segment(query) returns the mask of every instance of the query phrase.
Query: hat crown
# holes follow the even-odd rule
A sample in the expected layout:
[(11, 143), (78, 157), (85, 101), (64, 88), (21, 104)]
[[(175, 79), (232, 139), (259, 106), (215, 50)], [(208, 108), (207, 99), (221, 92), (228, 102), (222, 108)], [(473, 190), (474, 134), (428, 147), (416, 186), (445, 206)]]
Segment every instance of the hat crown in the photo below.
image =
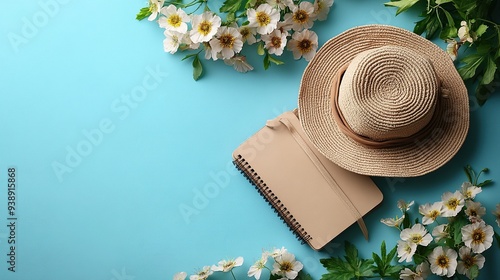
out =
[(339, 108), (343, 115), (347, 124), (353, 132), (377, 141), (381, 141), (411, 136), (424, 128), (431, 120), (435, 109), (439, 91), (439, 81), (431, 61), (425, 57), (404, 47), (384, 46), (378, 48), (367, 50), (358, 54), (350, 63), (344, 74), (339, 88), (338, 103)]

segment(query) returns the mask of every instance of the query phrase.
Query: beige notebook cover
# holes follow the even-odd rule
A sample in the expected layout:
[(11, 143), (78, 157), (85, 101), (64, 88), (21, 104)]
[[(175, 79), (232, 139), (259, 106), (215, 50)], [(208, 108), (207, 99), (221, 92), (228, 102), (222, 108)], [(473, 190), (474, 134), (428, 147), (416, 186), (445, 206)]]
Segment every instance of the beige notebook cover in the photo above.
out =
[(303, 131), (297, 116), (294, 112), (287, 112), (270, 121), (260, 130), (239, 146), (233, 153), (233, 159), (236, 166), (245, 175), (261, 194), (275, 209), (284, 221), (295, 234), (314, 249), (319, 250), (353, 223), (358, 222), (366, 238), (368, 238), (366, 229), (362, 217), (382, 201), (383, 195), (370, 177), (353, 173), (339, 167), (320, 154), (309, 141)]

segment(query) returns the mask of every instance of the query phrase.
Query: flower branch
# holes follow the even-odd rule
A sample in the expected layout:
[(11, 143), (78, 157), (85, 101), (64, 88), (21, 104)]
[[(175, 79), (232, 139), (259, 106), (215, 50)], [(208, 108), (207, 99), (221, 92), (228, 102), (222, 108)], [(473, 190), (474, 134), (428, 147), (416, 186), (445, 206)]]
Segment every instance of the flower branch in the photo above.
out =
[[(325, 21), (334, 0), (315, 0), (311, 3), (307, 0), (226, 0), (217, 12), (210, 10), (206, 0), (195, 0), (185, 4), (176, 1), (154, 0), (149, 0), (149, 6), (142, 8), (135, 18), (139, 20), (147, 19), (157, 23), (164, 31), (165, 38), (163, 42), (164, 51), (173, 54), (179, 51), (188, 51), (205, 50), (205, 60), (223, 60), (226, 65), (231, 65), (237, 72), (248, 72), (255, 68), (247, 61), (244, 52), (245, 46), (258, 43), (257, 51), (263, 58), (263, 68), (267, 70), (272, 63), (278, 65), (285, 63), (278, 59), (284, 52), (285, 48), (292, 52), (295, 60), (303, 58), (308, 61), (314, 56), (318, 47), (318, 37), (315, 32), (310, 30), (316, 20)], [(198, 55), (188, 55), (182, 59), (193, 58), (193, 79), (198, 80), (203, 72), (203, 67)], [(205, 4), (204, 11), (200, 14), (196, 11)], [(189, 9), (197, 5), (196, 9), (189, 11)]]

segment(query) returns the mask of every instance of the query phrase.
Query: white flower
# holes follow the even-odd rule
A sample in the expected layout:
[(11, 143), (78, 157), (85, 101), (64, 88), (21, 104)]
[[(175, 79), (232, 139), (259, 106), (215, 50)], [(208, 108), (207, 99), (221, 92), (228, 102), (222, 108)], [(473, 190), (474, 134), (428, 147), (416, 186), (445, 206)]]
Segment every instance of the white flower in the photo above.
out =
[(473, 185), (469, 182), (464, 182), (461, 187), (461, 192), (465, 198), (466, 199), (474, 199), (477, 194), (481, 192), (482, 192), (482, 188)]
[(461, 21), (461, 27), (459, 28), (457, 33), (459, 38), (461, 42), (468, 42), (472, 44), (474, 40), (470, 33), (469, 27), (466, 21)]
[(190, 276), (190, 280), (204, 280), (208, 278), (209, 276), (213, 274), (213, 272), (210, 267), (211, 266), (204, 266), (202, 270), (197, 273), (198, 274), (192, 275)]
[(419, 206), (419, 213), (423, 215), (422, 222), (422, 224), (427, 225), (433, 223), (436, 219), (438, 217), (443, 214), (443, 203), (441, 202), (436, 202), (431, 205), (429, 203), (422, 205)]
[(459, 253), (460, 259), (458, 262), (457, 269), (458, 273), (459, 273), (466, 276), (471, 280), (470, 269), (472, 266), (477, 265), (478, 269), (480, 269), (484, 266), (485, 258), (481, 254), (473, 255), (470, 248), (464, 246), (459, 249)]
[(457, 264), (457, 255), (456, 251), (450, 248), (446, 247), (438, 246), (440, 247), (436, 247), (428, 257), (430, 264), (430, 268), (433, 273), (440, 276), (445, 276), (450, 277), (454, 275), (456, 270)]
[(291, 35), (289, 33), (292, 29), (292, 24), (289, 22), (284, 21), (280, 21), (279, 23), (278, 21), (277, 27), (276, 29), (280, 30), (282, 34), (285, 34), (287, 36)]
[(229, 59), (225, 59), (224, 62), (227, 65), (233, 66), (234, 69), (239, 72), (244, 73), (245, 73), (254, 69), (246, 60), (246, 57), (241, 55), (236, 55)]
[(273, 251), (269, 252), (268, 253), (269, 256), (273, 258), (282, 257), (280, 256), (287, 252), (287, 249), (284, 247), (283, 247), (279, 249), (274, 249)]
[(187, 277), (187, 273), (185, 272), (178, 272), (180, 273), (176, 273), (173, 278), (173, 280), (183, 280)]
[(430, 274), (431, 273), (428, 262), (423, 262), (416, 267), (416, 271), (414, 272), (408, 268), (404, 268), (406, 269), (400, 271), (400, 279), (407, 280), (423, 280), (427, 278)]
[(304, 29), (307, 29), (312, 27), (314, 23), (314, 6), (311, 2), (303, 1), (298, 6), (294, 5), (291, 9), (292, 13), (287, 13), (284, 17), (284, 21), (292, 24), (292, 28), (296, 31), (300, 31)]
[(237, 257), (236, 259), (232, 260), (223, 260), (219, 261), (217, 266), (213, 265), (212, 265), (211, 269), (214, 271), (218, 271), (227, 272), (231, 270), (235, 267), (241, 266), (242, 265), (244, 260), (243, 257)]
[(254, 263), (255, 264), (251, 266), (247, 274), (249, 278), (250, 277), (255, 277), (256, 280), (259, 280), (261, 275), (262, 269), (264, 269), (268, 258), (268, 253), (266, 252), (264, 252), (259, 260)]
[(455, 61), (457, 57), (458, 53), (459, 45), (457, 41), (453, 39), (449, 39), (445, 41), (448, 43), (447, 46), (446, 50), (452, 60)]
[(306, 61), (310, 61), (314, 56), (318, 47), (318, 37), (316, 33), (307, 29), (300, 32), (296, 32), (292, 35), (292, 39), (287, 43), (287, 48), (293, 52), (294, 59), (299, 59), (303, 56)]
[(295, 256), (288, 252), (284, 252), (279, 256), (275, 258), (275, 262), (273, 265), (273, 269), (271, 273), (274, 275), (284, 276), (288, 279), (295, 279), (297, 276), (299, 271), (303, 269), (303, 264), (300, 262), (295, 260)]
[(494, 232), (492, 226), (488, 225), (483, 221), (474, 223), (462, 227), (461, 231), (462, 235), (462, 239), (464, 243), (467, 247), (471, 248), (474, 253), (482, 253), (492, 245)]
[(287, 41), (286, 34), (284, 34), (278, 29), (276, 29), (268, 35), (262, 35), (261, 37), (265, 44), (266, 49), (268, 49), (269, 53), (270, 54), (274, 54), (278, 56), (282, 55), (284, 48), (286, 45)]
[(151, 21), (155, 20), (158, 16), (159, 12), (163, 6), (165, 1), (166, 0), (149, 0), (149, 10), (151, 13), (151, 14), (148, 18), (149, 21)]
[(480, 202), (475, 202), (471, 200), (467, 200), (465, 214), (470, 218), (468, 219), (472, 222), (477, 222), (481, 221), (481, 217), (486, 214), (486, 209), (482, 206)]
[(397, 205), (398, 208), (403, 212), (409, 211), (411, 207), (412, 206), (414, 205), (414, 201), (407, 202), (403, 200), (398, 200)]
[(416, 244), (417, 245), (427, 246), (432, 240), (432, 236), (428, 233), (427, 229), (421, 224), (416, 224), (411, 227), (412, 228), (407, 228), (400, 232), (400, 238), (404, 241), (408, 241)]
[(500, 227), (500, 204), (498, 204), (496, 205), (496, 209), (493, 213), (493, 214), (496, 218), (497, 225)]
[(442, 198), (444, 211), (442, 215), (444, 217), (453, 217), (457, 215), (461, 210), (465, 204), (464, 197), (459, 191), (454, 192), (456, 193), (447, 192), (442, 195)]
[(266, 3), (275, 8), (279, 10), (283, 10), (287, 8), (288, 6), (288, 2), (290, 2), (291, 1), (283, 0), (266, 0)]
[(175, 31), (165, 30), (164, 34), (166, 38), (163, 41), (164, 51), (173, 54), (177, 51), (180, 45), (180, 44), (185, 43), (185, 34), (181, 33)]
[(257, 42), (257, 40), (255, 36), (256, 34), (256, 29), (254, 28), (248, 27), (248, 25), (244, 25), (239, 28), (239, 31), (241, 35), (242, 42), (247, 42), (249, 46)]
[(165, 17), (160, 17), (159, 21), (159, 26), (168, 30), (172, 31), (176, 31), (180, 33), (186, 33), (188, 28), (187, 23), (190, 19), (188, 15), (180, 8), (178, 9), (172, 4), (167, 7), (163, 7), (160, 12)]
[(450, 235), (449, 234), (447, 231), (447, 224), (443, 224), (433, 228), (432, 235), (434, 236), (435, 240), (435, 242), (438, 242), (444, 238), (446, 238)]
[(190, 37), (193, 43), (208, 42), (216, 34), (218, 30), (221, 25), (221, 18), (210, 11), (207, 11), (200, 15), (194, 15), (192, 19), (192, 29), (190, 32)]
[(414, 254), (415, 254), (417, 246), (415, 243), (407, 241), (399, 240), (398, 239), (397, 247), (397, 251), (399, 259), (398, 262), (404, 262), (402, 261), (411, 262)]
[(241, 35), (237, 28), (224, 26), (219, 29), (219, 30), (214, 38), (210, 40), (210, 44), (212, 51), (212, 59), (217, 61), (217, 55), (215, 54), (221, 53), (223, 59), (228, 59), (234, 56), (235, 54), (240, 52), (243, 46), (243, 43), (241, 39)]
[(390, 227), (394, 227), (399, 228), (400, 225), (403, 221), (405, 217), (405, 215), (403, 215), (403, 216), (399, 218), (396, 216), (396, 218), (388, 218), (382, 219), (379, 221), (386, 225)]
[(319, 21), (323, 21), (326, 20), (331, 6), (333, 5), (334, 1), (335, 0), (315, 0), (314, 3), (314, 11), (315, 19), (316, 17)]
[(278, 10), (273, 8), (268, 4), (260, 4), (255, 11), (255, 9), (251, 8), (247, 10), (247, 16), (249, 23), (249, 27), (257, 27), (257, 33), (262, 34), (268, 34), (272, 32), (276, 28), (277, 24), (280, 19), (280, 14)]

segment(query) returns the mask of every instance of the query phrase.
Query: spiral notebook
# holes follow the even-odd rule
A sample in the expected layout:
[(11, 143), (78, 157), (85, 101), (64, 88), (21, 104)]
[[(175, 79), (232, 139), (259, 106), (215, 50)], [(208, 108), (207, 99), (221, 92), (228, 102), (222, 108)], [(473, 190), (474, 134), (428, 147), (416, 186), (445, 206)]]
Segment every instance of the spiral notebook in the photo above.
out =
[(269, 203), (297, 237), (317, 251), (322, 248), (340, 233), (356, 222), (360, 227), (366, 239), (368, 239), (368, 232), (362, 217), (381, 202), (383, 198), (382, 194), (370, 177), (353, 173), (339, 167), (330, 161), (319, 152), (307, 138), (302, 129), (296, 111), (284, 113), (273, 120), (267, 122), (265, 126), (239, 146), (233, 153), (233, 161), (235, 165)]

